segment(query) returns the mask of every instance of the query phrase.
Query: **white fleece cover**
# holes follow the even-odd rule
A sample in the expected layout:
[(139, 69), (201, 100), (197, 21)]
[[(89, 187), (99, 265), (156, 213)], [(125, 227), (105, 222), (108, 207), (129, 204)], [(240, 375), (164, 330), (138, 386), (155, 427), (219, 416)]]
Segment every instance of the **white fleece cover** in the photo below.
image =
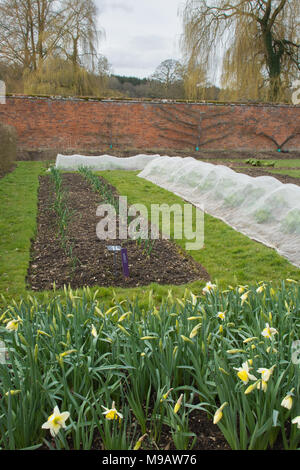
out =
[(151, 161), (161, 157), (158, 155), (147, 155), (143, 154), (125, 158), (121, 158), (109, 155), (93, 156), (73, 155), (69, 156), (58, 154), (56, 160), (56, 168), (63, 170), (70, 170), (77, 171), (82, 165), (96, 171), (113, 170), (142, 170)]
[(220, 219), (238, 231), (274, 249), (296, 266), (300, 268), (300, 186), (291, 184), (284, 184), (275, 178), (269, 176), (253, 177), (236, 172), (228, 167), (221, 165), (216, 165), (196, 160), (191, 157), (186, 158), (165, 156), (156, 159), (149, 163), (138, 176), (172, 192), (200, 208), (204, 207), (205, 212)]

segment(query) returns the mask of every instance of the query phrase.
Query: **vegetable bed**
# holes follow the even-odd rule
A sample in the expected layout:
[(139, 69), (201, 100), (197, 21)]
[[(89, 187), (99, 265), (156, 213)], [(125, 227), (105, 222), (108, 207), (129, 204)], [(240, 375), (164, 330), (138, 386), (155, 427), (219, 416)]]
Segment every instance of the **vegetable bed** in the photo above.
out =
[[(179, 247), (169, 240), (161, 239), (153, 241), (151, 245), (146, 246), (137, 240), (127, 240), (113, 239), (101, 240), (96, 237), (96, 226), (100, 219), (96, 215), (96, 210), (100, 203), (106, 202), (102, 197), (81, 174), (66, 173), (61, 176), (61, 181), (58, 192), (55, 192), (55, 183), (48, 174), (40, 177), (38, 224), (37, 235), (32, 247), (31, 262), (27, 278), (27, 282), (32, 290), (52, 290), (54, 282), (57, 289), (67, 284), (74, 288), (86, 286), (102, 286), (137, 287), (152, 283), (180, 285), (199, 280), (208, 280), (209, 276), (206, 270), (196, 261)], [(112, 245), (118, 245), (127, 249), (129, 264), (129, 278), (125, 278), (123, 274), (120, 254), (118, 254), (116, 268), (114, 267), (113, 256), (106, 248)], [(116, 199), (118, 195), (114, 187), (109, 186), (110, 192)], [(102, 187), (108, 184), (101, 178)]]

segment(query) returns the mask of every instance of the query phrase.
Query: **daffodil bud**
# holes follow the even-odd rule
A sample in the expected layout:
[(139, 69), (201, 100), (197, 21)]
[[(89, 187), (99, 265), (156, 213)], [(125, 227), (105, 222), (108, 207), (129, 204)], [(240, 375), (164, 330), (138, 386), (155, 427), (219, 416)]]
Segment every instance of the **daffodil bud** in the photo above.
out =
[(190, 339), (194, 338), (198, 333), (198, 332), (200, 329), (202, 325), (201, 323), (200, 323), (196, 325), (192, 330), (189, 337), (190, 337)]
[(181, 394), (177, 402), (176, 402), (173, 412), (174, 410), (174, 414), (177, 414), (181, 406), (183, 398), (183, 394)]
[(133, 450), (139, 450), (143, 441), (147, 436), (147, 434), (144, 434), (137, 442), (134, 447)]
[(226, 402), (224, 403), (223, 403), (221, 407), (216, 411), (214, 416), (213, 423), (216, 424), (222, 419), (223, 415), (223, 411), (224, 407), (228, 405), (228, 403)]
[(184, 342), (188, 342), (192, 344), (194, 344), (192, 340), (183, 335), (181, 335), (181, 339), (182, 338)]
[(220, 372), (221, 372), (225, 375), (230, 376), (230, 375), (226, 370), (221, 367), (219, 367)]

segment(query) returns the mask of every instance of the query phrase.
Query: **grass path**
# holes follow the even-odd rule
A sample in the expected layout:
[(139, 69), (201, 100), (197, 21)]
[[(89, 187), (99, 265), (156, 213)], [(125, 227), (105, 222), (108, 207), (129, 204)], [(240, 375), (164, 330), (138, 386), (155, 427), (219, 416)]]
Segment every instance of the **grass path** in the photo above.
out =
[(37, 205), (38, 177), (44, 170), (44, 165), (40, 162), (20, 162), (15, 170), (0, 180), (0, 201), (1, 205), (0, 230), (0, 293), (11, 295), (19, 294), (25, 291), (25, 280), (30, 258), (30, 253), (31, 239), (35, 236), (36, 227)]

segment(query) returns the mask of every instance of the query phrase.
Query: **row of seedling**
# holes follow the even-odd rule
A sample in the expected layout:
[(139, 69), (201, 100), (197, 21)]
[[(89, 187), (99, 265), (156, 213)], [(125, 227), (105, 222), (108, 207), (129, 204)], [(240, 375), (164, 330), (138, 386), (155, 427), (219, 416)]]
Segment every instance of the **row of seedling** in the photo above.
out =
[[(116, 209), (116, 213), (119, 214), (119, 201), (117, 197), (113, 193), (109, 185), (99, 178), (93, 171), (86, 167), (82, 166), (79, 169), (79, 171), (83, 176), (91, 185), (93, 187), (94, 191), (100, 194), (105, 202), (112, 205)], [(150, 256), (155, 244), (155, 241), (141, 235), (136, 240), (137, 245), (143, 249), (143, 253), (149, 257)], [(128, 225), (131, 220), (130, 216), (128, 216)]]
[(77, 257), (73, 254), (74, 248), (74, 243), (70, 241), (68, 234), (68, 227), (70, 222), (73, 215), (73, 211), (68, 208), (67, 203), (65, 191), (63, 190), (62, 183), (63, 183), (60, 171), (52, 166), (50, 175), (54, 186), (55, 192), (55, 199), (53, 204), (53, 208), (55, 212), (57, 217), (58, 235), (60, 239), (61, 246), (63, 250), (66, 255), (70, 260), (72, 267), (72, 271), (74, 271), (79, 261)]
[(140, 236), (136, 239), (136, 244), (143, 250), (143, 254), (147, 255), (147, 257), (150, 257), (151, 254), (155, 245), (156, 240), (155, 239), (153, 240), (147, 236), (144, 237)]
[(88, 168), (83, 166), (79, 167), (79, 171), (83, 176), (91, 185), (93, 187), (94, 191), (100, 194), (105, 202), (105, 203), (110, 204), (115, 208), (117, 213), (119, 212), (119, 202), (117, 197), (113, 193), (110, 187), (104, 181), (99, 179), (99, 177)]

